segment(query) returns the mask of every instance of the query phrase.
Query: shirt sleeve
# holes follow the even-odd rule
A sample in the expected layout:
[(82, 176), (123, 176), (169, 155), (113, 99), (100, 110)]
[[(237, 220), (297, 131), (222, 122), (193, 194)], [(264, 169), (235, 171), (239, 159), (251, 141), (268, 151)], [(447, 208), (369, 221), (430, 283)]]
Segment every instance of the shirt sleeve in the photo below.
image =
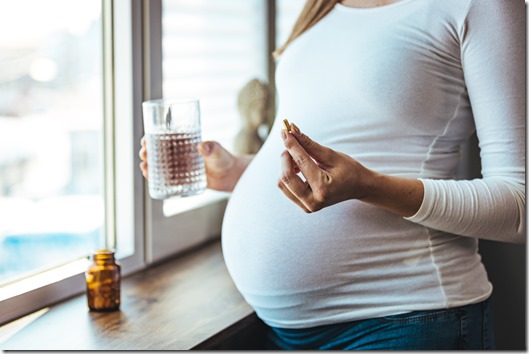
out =
[(480, 148), (483, 178), (467, 181), (420, 179), (424, 186), (424, 198), (418, 213), (406, 219), (426, 226), (455, 234), (499, 241), (521, 243), (525, 241), (525, 79), (526, 48), (525, 27), (525, 3), (520, 0), (497, 1), (493, 0), (471, 1), (465, 20), (460, 29), (461, 57), (464, 75), (474, 117)]

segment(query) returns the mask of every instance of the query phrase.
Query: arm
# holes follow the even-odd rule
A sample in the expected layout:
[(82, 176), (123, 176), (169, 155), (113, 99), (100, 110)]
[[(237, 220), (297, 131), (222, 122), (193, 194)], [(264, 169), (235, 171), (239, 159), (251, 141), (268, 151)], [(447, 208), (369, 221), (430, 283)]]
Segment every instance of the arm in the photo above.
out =
[[(521, 187), (524, 183), (504, 178), (488, 178), (466, 181), (424, 180), (385, 175), (368, 169), (349, 156), (320, 145), (301, 132), (296, 125), (292, 124), (291, 134), (282, 129), (282, 135), (286, 149), (281, 156), (281, 175), (278, 185), (285, 195), (307, 213), (315, 212), (323, 208), (346, 200), (355, 199), (377, 206), (426, 226), (456, 234), (512, 242), (524, 242), (525, 193)], [(304, 175), (305, 181), (297, 175), (298, 171)]]
[(523, 1), (472, 1), (460, 34), (462, 63), (480, 145), (483, 178), (471, 181), (452, 181), (424, 180), (424, 200), (419, 211), (408, 220), (430, 227), (458, 234), (501, 241), (523, 242), (525, 237), (525, 39), (525, 7)]
[[(357, 199), (381, 207), (421, 225), (460, 235), (509, 242), (524, 242), (525, 234), (525, 10), (522, 1), (474, 1), (461, 34), (463, 67), (481, 149), (483, 178), (471, 181), (419, 180), (379, 174), (366, 168), (350, 157), (319, 145), (303, 134), (294, 125), (290, 135), (283, 131), (283, 138), (287, 151), (281, 156), (282, 172), (278, 185), (287, 197), (307, 212), (313, 212), (330, 205), (349, 199)], [(296, 176), (300, 170), (307, 181)]]
[[(282, 173), (278, 186), (286, 196), (306, 212), (314, 212), (331, 205), (350, 199), (357, 199), (385, 209), (401, 216), (410, 216), (416, 213), (420, 206), (423, 199), (423, 185), (419, 180), (394, 176), (384, 175), (368, 169), (349, 156), (320, 145), (301, 132), (298, 126), (292, 123), (291, 134), (282, 129), (282, 137), (287, 150), (281, 155), (282, 167)], [(306, 182), (297, 176), (298, 171), (306, 177)]]

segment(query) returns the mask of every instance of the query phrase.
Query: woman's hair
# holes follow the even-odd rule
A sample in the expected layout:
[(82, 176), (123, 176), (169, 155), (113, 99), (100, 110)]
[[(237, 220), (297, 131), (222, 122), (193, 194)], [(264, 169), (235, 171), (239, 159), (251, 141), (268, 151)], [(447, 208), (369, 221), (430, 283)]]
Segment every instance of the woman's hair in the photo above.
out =
[(275, 58), (279, 57), (290, 43), (315, 24), (331, 11), (339, 0), (307, 0), (288, 38), (284, 44), (273, 52), (274, 59)]

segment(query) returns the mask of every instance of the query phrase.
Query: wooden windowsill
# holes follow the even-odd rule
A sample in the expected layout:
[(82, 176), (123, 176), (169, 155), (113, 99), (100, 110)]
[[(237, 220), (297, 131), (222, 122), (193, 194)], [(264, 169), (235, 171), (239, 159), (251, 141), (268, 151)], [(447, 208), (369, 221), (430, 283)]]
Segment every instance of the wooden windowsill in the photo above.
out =
[(142, 271), (123, 280), (121, 290), (122, 303), (119, 312), (89, 312), (84, 295), (78, 296), (55, 306), (7, 340), (2, 346), (2, 350), (175, 350), (198, 349), (260, 349), (262, 344), (262, 324), (236, 289), (225, 267), (220, 248), (220, 242), (216, 241), (190, 253)]

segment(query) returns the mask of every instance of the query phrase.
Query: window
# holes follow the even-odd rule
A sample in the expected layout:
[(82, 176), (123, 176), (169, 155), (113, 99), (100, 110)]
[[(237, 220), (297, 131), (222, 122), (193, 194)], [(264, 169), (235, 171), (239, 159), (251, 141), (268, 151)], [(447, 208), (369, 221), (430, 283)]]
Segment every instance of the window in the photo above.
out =
[(9, 34), (0, 37), (0, 212), (2, 219), (0, 226), (0, 284), (22, 275), (56, 266), (85, 256), (92, 250), (100, 246), (104, 233), (103, 161), (102, 144), (103, 110), (102, 79), (102, 37), (101, 2), (90, 0), (73, 2), (66, 0), (21, 0), (1, 3), (0, 8), (0, 32)]
[(237, 93), (249, 81), (254, 78), (266, 80), (266, 16), (265, 2), (261, 0), (233, 0), (229, 1), (207, 0), (198, 1), (176, 0), (163, 0), (162, 30), (163, 72), (163, 92), (165, 97), (198, 97), (201, 101), (203, 136), (205, 140), (215, 139), (228, 149), (232, 150), (233, 140), (241, 125), (241, 119), (237, 107)]
[(0, 38), (0, 216), (0, 324), (83, 291), (87, 256), (96, 248), (106, 247), (117, 248), (124, 275), (143, 267), (143, 180), (137, 166), (137, 148), (140, 136), (141, 75), (141, 5), (126, 1), (68, 0), (20, 0), (0, 2), (0, 32), (9, 34)]
[(276, 40), (276, 47), (278, 47), (285, 43), (297, 18), (299, 15), (306, 1), (304, 0), (276, 0), (277, 6), (277, 12), (276, 17), (277, 21)]

